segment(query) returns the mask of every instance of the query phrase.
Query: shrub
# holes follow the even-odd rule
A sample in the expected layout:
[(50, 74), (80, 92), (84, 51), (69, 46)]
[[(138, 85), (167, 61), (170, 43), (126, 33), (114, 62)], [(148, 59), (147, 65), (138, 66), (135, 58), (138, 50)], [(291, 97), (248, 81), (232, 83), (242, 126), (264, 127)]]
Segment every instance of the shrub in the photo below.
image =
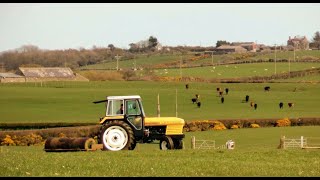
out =
[(213, 130), (223, 130), (227, 129), (223, 123), (219, 121), (215, 120), (213, 121), (214, 125)]
[(283, 118), (285, 119), (280, 119), (276, 121), (276, 127), (280, 127), (289, 126), (291, 125), (291, 121), (287, 118)]
[(122, 73), (123, 80), (124, 79), (128, 81), (129, 80), (137, 80), (137, 76), (135, 72), (135, 71), (128, 69), (126, 71), (125, 69)]
[(16, 145), (12, 139), (10, 135), (6, 135), (6, 137), (2, 140), (1, 145), (13, 146)]
[(81, 75), (85, 77), (91, 81), (100, 81), (117, 80), (123, 80), (122, 74), (120, 72), (114, 71), (100, 71), (88, 70), (90, 71), (81, 72)]
[(61, 132), (61, 133), (58, 134), (58, 137), (66, 137), (66, 135), (65, 134)]
[(15, 145), (19, 145), (23, 146), (28, 145), (26, 146), (35, 145), (42, 144), (43, 140), (41, 136), (33, 133), (30, 134), (25, 136), (22, 136), (21, 140), (17, 139), (19, 138), (16, 139), (20, 141), (15, 143), (17, 144)]
[(236, 129), (241, 128), (237, 125), (233, 125), (229, 128), (232, 129)]
[(250, 123), (250, 128), (258, 128), (261, 127), (257, 124), (253, 124), (255, 123), (251, 124)]
[(44, 143), (43, 138), (39, 135), (32, 133), (27, 135), (22, 136), (18, 136), (14, 135), (11, 137), (10, 135), (6, 135), (6, 137), (2, 140), (1, 145), (14, 146), (28, 146), (33, 145), (42, 144)]

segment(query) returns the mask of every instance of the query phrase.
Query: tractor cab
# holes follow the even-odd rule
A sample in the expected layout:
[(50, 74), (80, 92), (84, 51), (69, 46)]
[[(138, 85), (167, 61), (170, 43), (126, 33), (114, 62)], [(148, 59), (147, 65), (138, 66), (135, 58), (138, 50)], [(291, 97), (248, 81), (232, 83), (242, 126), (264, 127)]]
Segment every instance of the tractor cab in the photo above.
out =
[(130, 96), (107, 96), (106, 100), (95, 102), (93, 103), (105, 102), (106, 108), (106, 112), (105, 117), (100, 118), (100, 124), (104, 124), (108, 121), (116, 119), (123, 120), (125, 120), (132, 127), (137, 139), (141, 139), (143, 136), (144, 121), (145, 115), (142, 104), (140, 95), (132, 95)]

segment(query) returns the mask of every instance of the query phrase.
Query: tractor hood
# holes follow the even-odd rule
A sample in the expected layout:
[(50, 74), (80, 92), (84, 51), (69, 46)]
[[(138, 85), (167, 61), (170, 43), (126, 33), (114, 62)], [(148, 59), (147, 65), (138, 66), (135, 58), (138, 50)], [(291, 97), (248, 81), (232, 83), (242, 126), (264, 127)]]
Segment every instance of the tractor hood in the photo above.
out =
[(184, 119), (179, 118), (175, 117), (145, 117), (145, 126), (154, 126), (171, 125), (185, 125), (185, 123)]

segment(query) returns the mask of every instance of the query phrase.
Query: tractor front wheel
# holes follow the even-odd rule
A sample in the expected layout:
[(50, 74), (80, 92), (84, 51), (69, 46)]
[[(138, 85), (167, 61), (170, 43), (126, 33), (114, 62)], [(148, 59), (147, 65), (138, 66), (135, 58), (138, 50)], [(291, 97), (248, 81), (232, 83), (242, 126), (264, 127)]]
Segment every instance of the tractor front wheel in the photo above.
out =
[(184, 144), (182, 139), (173, 139), (174, 147), (174, 149), (183, 149)]
[(164, 136), (160, 141), (160, 149), (163, 150), (167, 150), (174, 149), (174, 144), (172, 138), (168, 136)]

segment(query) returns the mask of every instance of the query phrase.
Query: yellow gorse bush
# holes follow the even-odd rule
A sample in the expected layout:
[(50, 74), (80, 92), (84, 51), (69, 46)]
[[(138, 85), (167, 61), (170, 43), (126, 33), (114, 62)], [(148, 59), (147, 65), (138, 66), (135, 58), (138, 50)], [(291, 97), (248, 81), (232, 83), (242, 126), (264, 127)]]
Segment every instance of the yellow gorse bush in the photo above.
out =
[(1, 145), (13, 146), (16, 145), (14, 141), (12, 139), (10, 135), (6, 135), (6, 137), (2, 140)]
[(227, 129), (223, 123), (219, 121), (215, 120), (195, 120), (190, 122), (189, 122), (185, 124), (184, 130), (188, 132), (189, 131), (198, 131), (215, 130), (222, 130)]
[(6, 137), (2, 140), (1, 145), (14, 146), (21, 146), (42, 144), (44, 143), (43, 138), (39, 135), (32, 133), (31, 134), (23, 136), (17, 136), (15, 134), (12, 138), (10, 135), (6, 135)]
[(283, 118), (285, 119), (280, 119), (276, 121), (276, 126), (279, 127), (290, 126), (291, 124), (291, 120), (290, 122), (289, 118)]
[(237, 125), (233, 125), (229, 128), (232, 129), (236, 129), (241, 128)]
[(259, 128), (261, 127), (257, 124), (250, 124), (250, 128)]
[(214, 120), (213, 122), (214, 126), (213, 129), (216, 130), (223, 130), (227, 129), (223, 123), (217, 120)]

